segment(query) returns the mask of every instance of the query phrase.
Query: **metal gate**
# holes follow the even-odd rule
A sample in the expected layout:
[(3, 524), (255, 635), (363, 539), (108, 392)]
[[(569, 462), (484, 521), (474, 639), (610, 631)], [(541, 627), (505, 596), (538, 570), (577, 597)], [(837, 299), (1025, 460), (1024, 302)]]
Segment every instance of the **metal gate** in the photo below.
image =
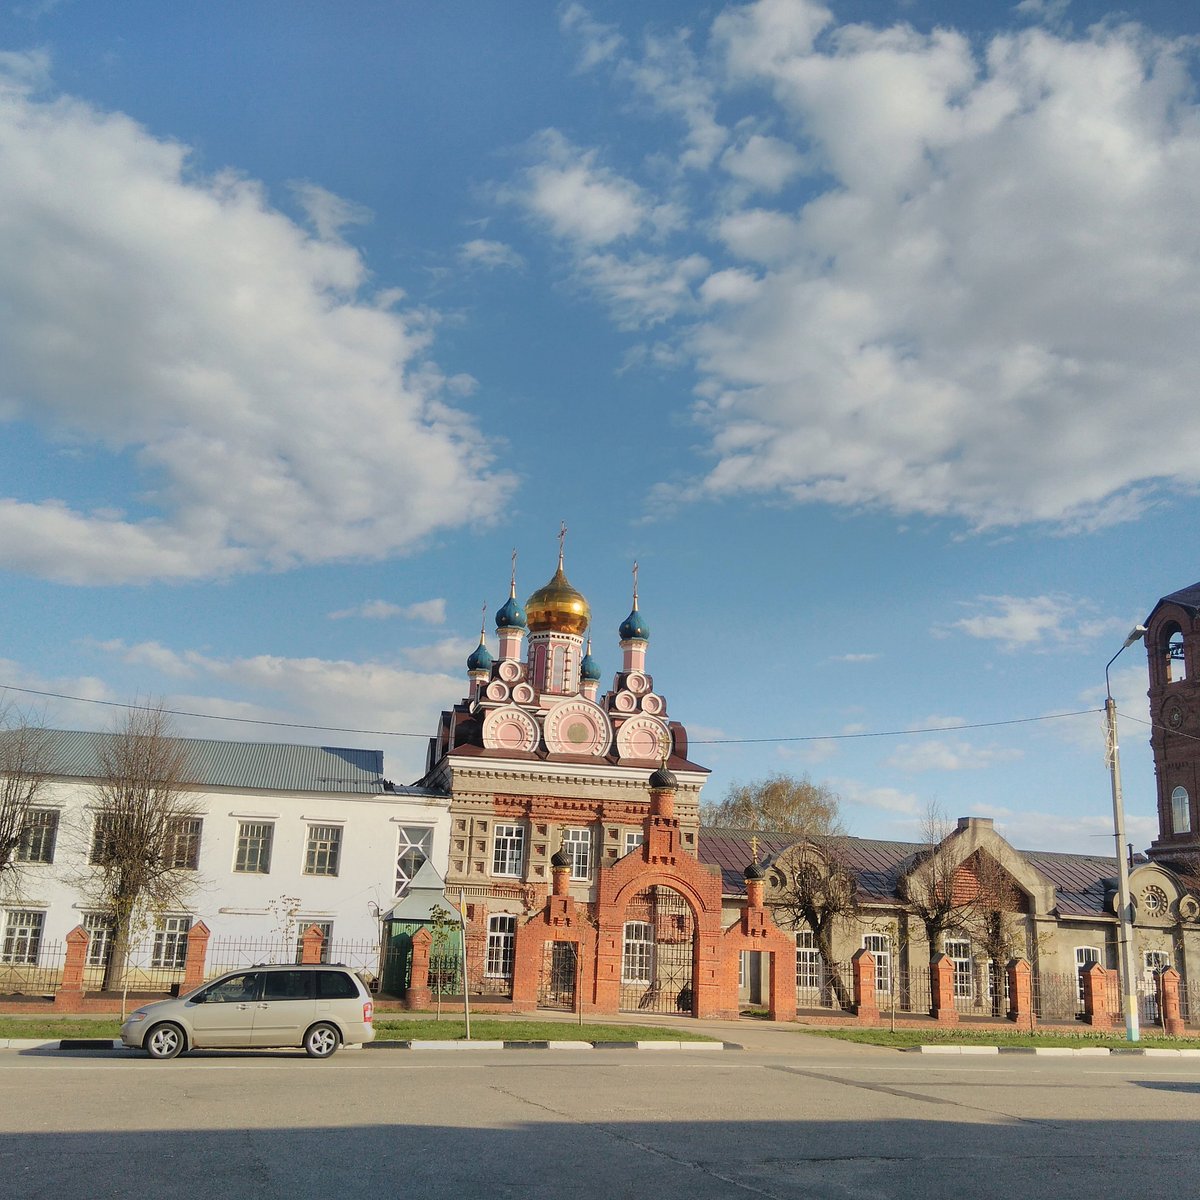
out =
[(696, 930), (692, 911), (680, 893), (662, 885), (654, 885), (637, 893), (626, 911), (623, 932), (620, 1010), (691, 1015), (693, 1010), (693, 970)]
[(574, 1011), (576, 1006), (577, 954), (577, 944), (572, 942), (556, 941), (545, 943), (539, 982), (538, 1007), (570, 1011)]

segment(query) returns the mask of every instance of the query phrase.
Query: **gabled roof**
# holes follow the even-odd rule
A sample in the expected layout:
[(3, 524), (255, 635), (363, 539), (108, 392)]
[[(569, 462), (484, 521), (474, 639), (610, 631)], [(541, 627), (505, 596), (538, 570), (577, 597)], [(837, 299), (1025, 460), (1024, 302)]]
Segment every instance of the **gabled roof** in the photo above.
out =
[(1175, 604), (1187, 610), (1191, 616), (1195, 617), (1200, 611), (1200, 581), (1161, 598), (1156, 604), (1150, 615), (1151, 617), (1157, 609), (1164, 604)]
[[(178, 738), (172, 740), (184, 747), (187, 757), (186, 784), (201, 787), (374, 795), (392, 794), (422, 796), (438, 794), (427, 789), (394, 785), (383, 776), (383, 754), (382, 750), (204, 739)], [(103, 747), (121, 735), (110, 733), (46, 729), (49, 772), (58, 778), (94, 780), (102, 773)]]
[[(1106, 904), (1106, 892), (1117, 873), (1116, 858), (1040, 851), (1016, 851), (1057, 889), (1057, 910), (1060, 916), (1093, 917), (1112, 915)], [(847, 837), (832, 839), (858, 881), (860, 902), (868, 903), (900, 903), (899, 881), (926, 847), (922, 844)], [(746, 894), (743, 872), (751, 858), (750, 839), (757, 836), (760, 861), (769, 861), (800, 839), (795, 835), (721, 829), (701, 828), (698, 844), (699, 861), (721, 868), (724, 894), (734, 896)]]

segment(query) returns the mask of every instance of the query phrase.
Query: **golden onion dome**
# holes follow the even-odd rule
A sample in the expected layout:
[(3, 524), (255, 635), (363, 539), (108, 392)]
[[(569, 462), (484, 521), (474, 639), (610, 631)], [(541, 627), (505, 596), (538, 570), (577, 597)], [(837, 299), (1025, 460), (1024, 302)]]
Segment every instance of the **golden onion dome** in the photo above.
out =
[(534, 592), (526, 602), (525, 607), (529, 632), (552, 631), (583, 635), (589, 626), (591, 617), (589, 605), (584, 596), (571, 585), (565, 576), (561, 560), (555, 574), (548, 583)]

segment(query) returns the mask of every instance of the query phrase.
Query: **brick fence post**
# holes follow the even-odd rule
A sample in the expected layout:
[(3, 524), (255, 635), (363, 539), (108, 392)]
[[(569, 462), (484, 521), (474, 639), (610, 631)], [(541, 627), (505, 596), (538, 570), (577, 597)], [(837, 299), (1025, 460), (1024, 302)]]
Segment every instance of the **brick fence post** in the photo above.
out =
[(83, 1012), (83, 974), (85, 966), (89, 934), (82, 926), (77, 926), (66, 935), (66, 949), (63, 975), (59, 986), (55, 994), (53, 1006), (57, 1012)]
[(1032, 994), (1032, 967), (1028, 960), (1022, 957), (1014, 957), (1007, 965), (1006, 971), (1008, 979), (1009, 995), (1009, 1005), (1007, 1016), (1009, 1021), (1026, 1028), (1032, 1028), (1037, 1020), (1034, 1014)]
[(954, 962), (946, 953), (938, 953), (930, 963), (931, 1002), (930, 1015), (940, 1024), (957, 1024), (959, 1019), (957, 1010), (954, 1003)]
[(1164, 1031), (1169, 1037), (1182, 1036), (1185, 1031), (1182, 1018), (1179, 993), (1180, 985), (1180, 973), (1174, 968), (1169, 966), (1156, 973), (1156, 986), (1158, 994), (1158, 1006)]
[(301, 963), (307, 965), (321, 963), (324, 943), (324, 935), (321, 929), (315, 924), (305, 929), (301, 938), (302, 948)]
[(429, 928), (423, 927), (412, 935), (412, 953), (410, 979), (403, 1001), (406, 1010), (426, 1010), (431, 1007), (430, 966), (431, 949), (433, 937)]
[(1107, 981), (1109, 973), (1098, 962), (1094, 962), (1082, 971), (1084, 998), (1084, 1022), (1096, 1029), (1107, 1030), (1112, 1027), (1112, 1015), (1109, 1009)]
[(184, 973), (184, 979), (181, 986), (181, 994), (188, 992), (200, 986), (204, 981), (210, 932), (204, 921), (198, 921), (189, 928)]
[(857, 1021), (862, 1024), (877, 1024), (880, 1018), (876, 1000), (875, 960), (869, 949), (861, 948), (852, 958), (854, 1006)]

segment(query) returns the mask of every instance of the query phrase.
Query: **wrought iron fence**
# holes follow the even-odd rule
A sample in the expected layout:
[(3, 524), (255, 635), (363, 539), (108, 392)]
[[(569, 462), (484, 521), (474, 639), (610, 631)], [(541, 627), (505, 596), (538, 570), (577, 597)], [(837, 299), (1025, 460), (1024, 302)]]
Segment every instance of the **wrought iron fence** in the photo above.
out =
[[(277, 938), (253, 939), (214, 938), (209, 942), (204, 974), (206, 980), (228, 972), (265, 964), (284, 964), (301, 962), (302, 952), (295, 938)], [(364, 977), (372, 985), (380, 976), (380, 948), (377, 942), (335, 940), (323, 944), (321, 961), (348, 966)]]
[(42, 941), (29, 957), (33, 957), (33, 962), (0, 962), (0, 995), (29, 997), (53, 995), (60, 983), (65, 962), (65, 944), (61, 942), (50, 942)]
[(797, 976), (797, 1005), (798, 1009), (842, 1011), (849, 1010), (853, 1003), (853, 972), (851, 963), (847, 961), (832, 964), (810, 958), (800, 965)]

